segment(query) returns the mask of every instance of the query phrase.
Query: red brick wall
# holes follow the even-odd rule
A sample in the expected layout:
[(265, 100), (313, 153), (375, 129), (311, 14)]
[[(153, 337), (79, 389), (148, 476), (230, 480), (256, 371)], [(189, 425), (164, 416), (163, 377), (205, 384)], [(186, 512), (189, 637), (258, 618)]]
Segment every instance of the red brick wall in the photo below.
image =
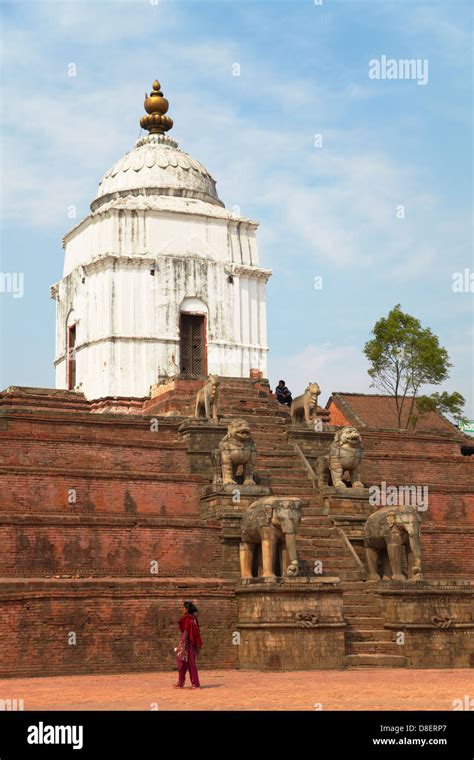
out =
[[(38, 471), (34, 474), (10, 472), (0, 476), (0, 498), (3, 510), (10, 512), (30, 512), (39, 513), (58, 512), (70, 514), (80, 513), (139, 514), (187, 516), (194, 517), (199, 514), (199, 477), (191, 475), (180, 475), (180, 480), (172, 475), (146, 473), (139, 479), (134, 473), (108, 476), (103, 472), (85, 477), (74, 472), (59, 474), (46, 468), (42, 474)], [(68, 503), (68, 499), (74, 497), (76, 502)]]
[[(82, 577), (95, 576), (140, 576), (155, 578), (171, 576), (217, 577), (221, 571), (221, 556), (220, 527), (206, 527), (197, 523), (174, 526), (172, 520), (160, 526), (149, 527), (142, 525), (127, 527), (109, 521), (101, 525), (81, 524), (68, 520), (68, 525), (55, 521), (42, 520), (40, 524), (18, 522), (8, 525), (0, 524), (0, 576), (27, 576), (77, 575)], [(158, 562), (156, 575), (152, 562)]]
[(436, 484), (443, 485), (448, 483), (456, 487), (464, 486), (466, 489), (470, 489), (474, 478), (474, 462), (465, 457), (449, 458), (434, 460), (411, 457), (405, 457), (400, 453), (396, 453), (390, 459), (383, 457), (365, 457), (363, 464), (363, 478), (366, 483), (379, 483), (383, 481), (393, 484), (422, 485)]
[[(160, 418), (157, 433), (150, 430), (150, 418), (60, 410), (59, 401), (56, 409), (18, 409), (0, 418), (0, 575), (12, 579), (0, 585), (0, 675), (135, 671), (173, 668), (173, 647), (177, 641), (175, 623), (183, 598), (196, 599), (201, 608), (205, 647), (200, 665), (211, 667), (235, 667), (239, 648), (231, 644), (236, 617), (232, 586), (216, 578), (221, 570), (220, 530), (199, 520), (199, 496), (206, 477), (190, 474), (185, 444), (178, 436), (179, 420)], [(474, 577), (473, 524), (474, 460), (459, 455), (459, 444), (447, 436), (400, 434), (363, 428), (362, 433), (366, 453), (362, 469), (364, 482), (429, 485), (429, 510), (423, 516), (422, 536), (425, 576)], [(268, 424), (255, 424), (255, 436), (262, 448), (271, 448), (273, 409), (267, 409)], [(298, 474), (283, 471), (273, 480), (277, 490), (292, 492), (299, 482)], [(79, 631), (77, 647), (67, 646), (67, 631)], [(158, 560), (158, 577), (150, 579), (150, 560)], [(82, 580), (47, 580), (54, 575), (81, 576)], [(254, 400), (247, 398), (245, 415), (256, 409)], [(76, 492), (76, 503), (70, 503), (71, 488)], [(349, 424), (342, 416), (332, 423)], [(85, 581), (85, 575), (98, 580)]]
[[(411, 454), (424, 458), (434, 458), (441, 459), (447, 456), (460, 456), (460, 442), (450, 437), (438, 435), (420, 435), (378, 430), (370, 428), (360, 428), (366, 456), (373, 454), (384, 454), (392, 457), (400, 453), (407, 455)], [(468, 457), (463, 457), (464, 462), (468, 461)]]
[(422, 524), (421, 532), (422, 548), (423, 572), (426, 578), (474, 578), (474, 528), (467, 529), (448, 526), (436, 526), (427, 522)]
[[(44, 582), (42, 589), (32, 581), (19, 587), (16, 594), (0, 583), (0, 604), (2, 608), (0, 619), (0, 677), (20, 675), (37, 676), (63, 673), (120, 672), (172, 670), (176, 662), (173, 650), (179, 639), (177, 622), (184, 599), (191, 599), (198, 605), (203, 647), (199, 662), (200, 667), (224, 668), (235, 667), (238, 659), (238, 647), (232, 643), (232, 634), (236, 627), (236, 607), (232, 589), (224, 584), (214, 590), (196, 583), (184, 587), (138, 588), (137, 582), (128, 592), (123, 583), (91, 586), (85, 582)], [(67, 644), (70, 631), (76, 634), (76, 645)]]

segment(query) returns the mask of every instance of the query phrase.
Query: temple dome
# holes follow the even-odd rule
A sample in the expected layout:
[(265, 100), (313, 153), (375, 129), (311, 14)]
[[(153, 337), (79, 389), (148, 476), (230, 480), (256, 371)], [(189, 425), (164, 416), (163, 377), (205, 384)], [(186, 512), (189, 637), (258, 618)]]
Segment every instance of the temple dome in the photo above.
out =
[(195, 198), (215, 205), (224, 206), (217, 194), (215, 181), (203, 165), (181, 150), (175, 140), (165, 134), (150, 134), (138, 140), (134, 148), (126, 154), (107, 171), (100, 182), (97, 195), (91, 205), (91, 210), (94, 211), (104, 203), (113, 199), (130, 195), (180, 196), (184, 198)]

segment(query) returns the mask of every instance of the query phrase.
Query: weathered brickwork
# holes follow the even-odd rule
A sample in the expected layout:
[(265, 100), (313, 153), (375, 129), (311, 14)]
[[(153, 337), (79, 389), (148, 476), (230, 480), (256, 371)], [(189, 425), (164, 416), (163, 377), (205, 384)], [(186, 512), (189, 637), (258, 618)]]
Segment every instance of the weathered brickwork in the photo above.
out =
[[(200, 664), (205, 667), (237, 667), (239, 647), (232, 643), (237, 624), (235, 589), (238, 566), (238, 539), (208, 512), (201, 497), (212, 476), (212, 451), (226, 430), (226, 419), (238, 416), (249, 420), (258, 451), (257, 470), (260, 483), (276, 494), (299, 495), (306, 503), (298, 546), (306, 571), (316, 559), (323, 559), (324, 575), (337, 576), (353, 585), (345, 592), (344, 617), (356, 614), (362, 599), (365, 619), (378, 619), (369, 594), (354, 584), (363, 578), (363, 571), (321, 511), (319, 497), (293, 444), (297, 441), (311, 466), (333, 437), (333, 427), (320, 434), (301, 426), (300, 432), (291, 431), (288, 411), (276, 403), (265, 382), (228, 378), (220, 389), (220, 425), (205, 425), (190, 435), (186, 415), (191, 415), (198, 381), (186, 381), (158, 391), (151, 399), (112, 399), (88, 403), (80, 393), (17, 388), (0, 395), (0, 639), (4, 644), (0, 669), (3, 676), (169, 669), (175, 665), (176, 621), (183, 599), (192, 598), (200, 607), (205, 646)], [(422, 516), (423, 577), (474, 579), (474, 457), (461, 456), (459, 439), (450, 427), (406, 433), (364, 425), (360, 428), (365, 449), (362, 471), (364, 484), (400, 484), (428, 486), (429, 504)], [(386, 649), (386, 665), (429, 665), (431, 654), (401, 656), (391, 640), (375, 641), (368, 662)], [(355, 617), (346, 635), (346, 665), (366, 645), (358, 639), (358, 621)], [(331, 424), (356, 424), (334, 405), (331, 409)], [(339, 507), (363, 518), (364, 509), (354, 499)], [(76, 646), (67, 643), (68, 632), (79, 633)], [(450, 654), (440, 664), (457, 664)], [(445, 636), (436, 632), (430, 635), (435, 643)]]
[(200, 662), (203, 667), (235, 668), (237, 661), (237, 648), (232, 642), (236, 614), (233, 589), (218, 581), (209, 586), (198, 581), (184, 583), (178, 580), (165, 582), (121, 582), (113, 580), (97, 582), (52, 581), (0, 584), (0, 636), (2, 643), (0, 654), (0, 676), (23, 675), (51, 675), (55, 673), (123, 672), (151, 670), (172, 670), (176, 661), (173, 650), (179, 639), (177, 623), (183, 600), (193, 598), (201, 608), (200, 622), (204, 641)]

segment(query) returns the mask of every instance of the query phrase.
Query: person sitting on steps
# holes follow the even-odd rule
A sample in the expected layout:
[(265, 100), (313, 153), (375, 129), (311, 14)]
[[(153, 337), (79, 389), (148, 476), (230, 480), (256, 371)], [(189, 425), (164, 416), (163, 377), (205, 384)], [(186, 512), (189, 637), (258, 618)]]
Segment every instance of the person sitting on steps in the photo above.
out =
[(275, 390), (276, 394), (277, 401), (282, 404), (290, 407), (292, 403), (292, 396), (290, 390), (286, 386), (284, 380), (280, 380)]

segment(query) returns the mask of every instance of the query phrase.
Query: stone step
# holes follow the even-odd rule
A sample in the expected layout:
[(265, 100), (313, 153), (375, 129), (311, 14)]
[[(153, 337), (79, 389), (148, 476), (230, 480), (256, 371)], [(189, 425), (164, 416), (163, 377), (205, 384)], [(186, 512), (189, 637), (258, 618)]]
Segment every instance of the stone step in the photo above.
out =
[[(324, 546), (330, 548), (341, 548), (342, 546), (341, 541), (337, 538), (327, 536), (323, 536), (320, 532), (324, 528), (315, 528), (302, 523), (298, 530), (298, 536), (303, 536), (316, 539), (318, 540), (318, 545), (322, 547)], [(332, 529), (328, 528), (329, 532)]]
[(362, 570), (355, 568), (353, 569), (346, 569), (339, 571), (338, 575), (340, 579), (341, 583), (352, 582), (356, 582), (361, 580), (362, 574)]
[(344, 604), (353, 606), (357, 604), (364, 606), (368, 604), (373, 605), (378, 603), (375, 598), (373, 594), (369, 593), (365, 593), (362, 590), (360, 591), (349, 592), (345, 591), (344, 594)]
[[(298, 532), (298, 534), (317, 537), (323, 539), (330, 540), (334, 540), (332, 536), (333, 532), (332, 528), (323, 524), (311, 525), (307, 526), (304, 522), (302, 522)], [(311, 533), (306, 532), (311, 530)], [(341, 545), (340, 541), (338, 545)]]
[(372, 641), (355, 641), (346, 639), (345, 650), (346, 655), (356, 654), (357, 655), (379, 654), (392, 655), (397, 655), (399, 648), (395, 642), (391, 641), (380, 641), (376, 640)]
[(286, 484), (291, 484), (298, 485), (298, 483), (310, 483), (306, 470), (302, 467), (296, 461), (292, 462), (292, 471), (290, 475), (285, 467), (281, 465), (278, 460), (282, 457), (278, 452), (277, 460), (271, 461), (272, 451), (265, 456), (261, 456), (257, 447), (257, 461), (256, 468), (259, 471), (265, 470), (274, 481)]
[[(321, 555), (318, 551), (311, 553), (298, 547), (298, 549), (300, 556), (308, 561), (312, 564), (316, 562), (321, 562), (324, 570), (330, 567), (335, 574), (344, 576), (344, 572), (356, 570), (359, 572), (357, 567), (351, 562), (341, 558)], [(360, 578), (360, 574), (358, 574), (356, 578)]]
[(351, 564), (346, 566), (350, 567), (354, 566), (353, 560), (345, 554), (343, 547), (334, 547), (332, 548), (320, 545), (317, 539), (313, 539), (312, 544), (302, 543), (301, 539), (297, 538), (297, 546), (303, 551), (310, 552), (315, 559), (328, 560), (333, 559), (335, 560), (344, 567), (347, 565), (339, 563), (340, 560), (344, 560), (351, 559)]
[[(288, 481), (279, 481), (275, 480), (274, 485), (275, 485), (275, 489), (279, 489), (280, 493), (284, 493), (286, 487), (286, 492), (288, 495), (288, 488), (294, 488), (300, 494), (305, 493), (310, 500), (314, 495), (314, 491), (309, 480), (302, 472), (300, 480), (295, 483)], [(262, 469), (257, 467), (257, 472), (262, 472)]]
[(395, 632), (388, 630), (376, 628), (368, 628), (356, 627), (351, 624), (346, 627), (346, 641), (354, 642), (358, 641), (362, 642), (373, 641), (395, 642)]
[[(224, 420), (228, 417), (229, 419), (241, 415), (256, 423), (260, 422), (270, 424), (274, 427), (284, 425), (284, 421), (281, 417), (276, 416), (273, 409), (265, 407), (256, 408), (254, 401), (248, 402), (238, 399), (232, 404), (225, 406), (221, 404), (219, 408), (219, 418)], [(261, 429), (254, 432), (261, 432)]]
[(363, 668), (372, 667), (381, 667), (402, 668), (406, 666), (406, 659), (403, 655), (380, 654), (350, 654), (345, 656), (344, 661), (346, 666), (352, 668), (359, 667)]
[(300, 546), (310, 549), (319, 547), (322, 550), (326, 550), (329, 554), (339, 549), (343, 551), (344, 556), (349, 556), (346, 552), (345, 548), (342, 542), (331, 543), (334, 539), (326, 534), (323, 528), (311, 528), (311, 534), (298, 532), (297, 536), (297, 540)]
[(220, 396), (218, 410), (219, 416), (224, 417), (231, 411), (245, 411), (245, 413), (258, 414), (262, 414), (262, 416), (270, 416), (276, 422), (284, 424), (284, 418), (277, 414), (270, 403), (266, 399), (244, 398), (239, 392)]
[(346, 554), (340, 557), (330, 557), (331, 564), (336, 568), (345, 569), (358, 569), (358, 567), (351, 556)]
[(344, 607), (343, 611), (343, 615), (346, 621), (351, 628), (370, 629), (368, 628), (377, 629), (383, 629), (384, 622), (384, 618), (375, 616), (368, 616), (363, 613), (356, 615), (347, 614), (347, 612)]
[(368, 617), (372, 616), (375, 618), (380, 616), (380, 610), (379, 605), (375, 604), (368, 604), (364, 605), (356, 604), (354, 605), (350, 604), (346, 604), (345, 600), (343, 600), (344, 607), (343, 608), (343, 613), (345, 617)]
[(355, 591), (367, 589), (369, 587), (368, 586), (367, 582), (363, 581), (359, 581), (357, 582), (351, 583), (343, 586), (344, 594), (349, 594)]
[(312, 487), (311, 482), (306, 471), (302, 468), (300, 471), (295, 468), (291, 476), (289, 476), (277, 468), (265, 465), (267, 464), (261, 460), (257, 462), (256, 470), (260, 473), (266, 473), (268, 477), (274, 483), (275, 487), (289, 489), (293, 488), (306, 491), (310, 497), (314, 497), (315, 492)]
[[(272, 489), (274, 495), (299, 497), (307, 501), (310, 497), (310, 493), (304, 485), (287, 487), (283, 484), (275, 484), (270, 477), (267, 480)], [(265, 478), (261, 471), (257, 470), (259, 477)]]
[(313, 560), (332, 561), (334, 560), (334, 564), (343, 567), (351, 568), (356, 566), (352, 559), (349, 564), (345, 564), (345, 560), (350, 559), (342, 552), (337, 553), (337, 550), (330, 550), (326, 547), (318, 547), (317, 541), (310, 544), (304, 543), (301, 539), (297, 538), (297, 544), (298, 550)]
[[(297, 486), (303, 484), (311, 485), (311, 482), (307, 475), (306, 471), (303, 467), (299, 467), (299, 463), (296, 462), (292, 463), (292, 471), (289, 475), (284, 467), (277, 462), (271, 461), (270, 456), (261, 457), (257, 448), (257, 460), (256, 469), (260, 471), (264, 470), (274, 480), (276, 484), (286, 485), (291, 487), (291, 485)], [(280, 458), (279, 453), (277, 458)]]
[[(266, 431), (264, 435), (259, 434), (252, 431), (252, 436), (257, 445), (259, 455), (272, 447), (281, 450), (282, 454), (291, 453), (292, 457), (296, 460), (297, 456), (293, 448), (289, 444), (285, 432), (279, 429), (271, 428), (270, 430)], [(298, 457), (299, 461), (302, 460)]]
[[(289, 482), (296, 481), (304, 474), (305, 480), (309, 481), (307, 471), (299, 459), (293, 459), (285, 454), (284, 460), (279, 451), (269, 451), (263, 456), (257, 447), (257, 456), (260, 469), (263, 467), (273, 474), (275, 478), (279, 478)], [(288, 469), (288, 463), (291, 463), (291, 470)]]
[[(311, 536), (311, 537), (302, 535), (298, 532), (296, 539), (298, 547), (312, 556), (318, 550), (326, 552), (330, 557), (332, 551), (336, 551), (336, 547), (333, 548), (322, 545), (319, 548), (319, 540), (323, 541), (327, 541), (329, 537), (320, 535), (318, 528), (318, 533)], [(339, 548), (344, 548), (340, 543)], [(350, 555), (343, 554), (344, 558), (345, 557)]]

